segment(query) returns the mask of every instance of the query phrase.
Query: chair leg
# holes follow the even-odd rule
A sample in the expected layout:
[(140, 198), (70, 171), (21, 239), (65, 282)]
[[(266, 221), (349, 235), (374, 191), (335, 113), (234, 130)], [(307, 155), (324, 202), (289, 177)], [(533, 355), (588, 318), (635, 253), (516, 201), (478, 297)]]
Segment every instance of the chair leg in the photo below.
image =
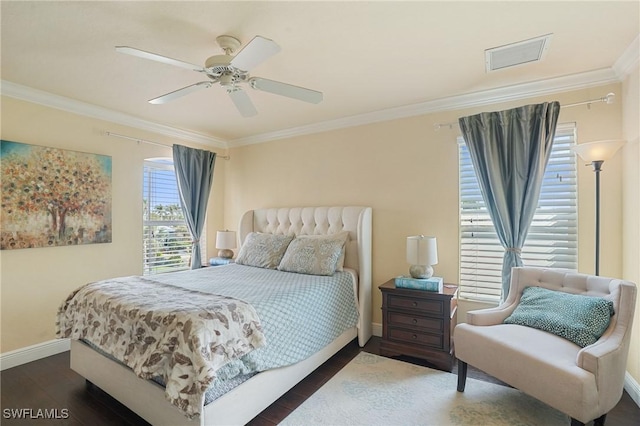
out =
[[(604, 426), (606, 417), (606, 414), (605, 414), (594, 420), (594, 426)], [(585, 424), (573, 418), (571, 418), (571, 426), (585, 426)]]
[(606, 414), (603, 414), (602, 416), (594, 420), (594, 426), (604, 426), (606, 417)]
[(460, 392), (464, 392), (465, 387), (466, 383), (467, 371), (467, 363), (458, 359), (457, 361), (458, 365), (458, 376), (457, 391)]

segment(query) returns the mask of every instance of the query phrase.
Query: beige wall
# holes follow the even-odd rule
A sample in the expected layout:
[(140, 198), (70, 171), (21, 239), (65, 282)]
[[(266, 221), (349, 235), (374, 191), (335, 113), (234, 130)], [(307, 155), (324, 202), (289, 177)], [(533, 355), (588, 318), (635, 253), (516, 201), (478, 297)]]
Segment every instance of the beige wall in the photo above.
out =
[[(195, 145), (170, 139), (166, 137), (9, 98), (2, 97), (2, 139), (12, 141), (112, 156), (112, 220), (113, 230), (112, 243), (61, 247), (0, 251), (1, 307), (0, 316), (1, 338), (0, 352), (5, 352), (54, 339), (55, 314), (59, 305), (71, 291), (88, 282), (111, 277), (138, 274), (142, 274), (142, 166), (144, 158), (157, 157), (171, 157), (171, 149), (107, 136), (103, 133), (108, 131), (169, 144), (176, 142), (191, 146)], [(210, 204), (208, 229), (209, 235), (215, 236), (215, 230), (222, 227), (222, 207), (225, 161), (218, 159), (214, 177), (214, 188)], [(209, 237), (209, 250), (213, 250), (215, 237)]]
[[(457, 121), (458, 117), (482, 111), (504, 109), (527, 103), (556, 100), (564, 104), (598, 98), (609, 92), (624, 93), (625, 138), (635, 135), (636, 145), (625, 145), (624, 156), (619, 154), (605, 164), (602, 182), (602, 250), (601, 271), (603, 275), (623, 276), (630, 279), (638, 281), (638, 207), (639, 191), (637, 134), (638, 102), (632, 99), (639, 89), (636, 75), (624, 83), (564, 93), (559, 95), (464, 110), (443, 112), (315, 134), (232, 149), (230, 161), (218, 160), (209, 212), (209, 252), (214, 254), (214, 232), (223, 227), (235, 230), (241, 214), (247, 209), (275, 206), (355, 204), (373, 206), (374, 212), (373, 280), (376, 287), (388, 279), (406, 272), (405, 237), (418, 232), (438, 236), (440, 262), (435, 268), (437, 274), (452, 283), (458, 280), (458, 190), (456, 130), (434, 130), (433, 124)], [(141, 273), (142, 268), (141, 213), (142, 159), (152, 157), (171, 156), (171, 149), (104, 136), (109, 131), (169, 144), (175, 142), (190, 144), (147, 132), (4, 97), (2, 101), (2, 139), (107, 155), (113, 158), (113, 242), (109, 244), (4, 251), (0, 251), (1, 281), (1, 353), (54, 339), (55, 311), (69, 292), (87, 282), (104, 278)], [(578, 143), (623, 137), (622, 107), (620, 100), (612, 105), (599, 104), (562, 109), (559, 122), (576, 122), (578, 126)], [(583, 272), (593, 272), (594, 178), (590, 167), (579, 167), (579, 269)], [(630, 370), (638, 382), (638, 343), (640, 336), (636, 333)], [(372, 307), (374, 322), (381, 323), (379, 291), (374, 290)], [(622, 232), (624, 194), (625, 233)], [(635, 234), (627, 234), (626, 229), (635, 229)]]
[[(623, 233), (622, 237), (623, 249), (623, 277), (640, 285), (640, 105), (640, 70), (637, 65), (623, 83), (622, 92), (624, 138), (628, 141), (622, 149), (623, 163)], [(631, 345), (627, 370), (634, 379), (636, 383), (640, 383), (640, 290), (636, 302), (636, 313), (634, 321), (632, 344)]]
[[(376, 286), (397, 275), (406, 273), (408, 266), (405, 261), (405, 237), (414, 234), (429, 234), (438, 237), (439, 262), (434, 272), (450, 282), (458, 281), (458, 158), (456, 140), (460, 130), (434, 130), (433, 124), (456, 121), (458, 117), (484, 111), (503, 109), (527, 103), (556, 100), (564, 104), (599, 98), (610, 92), (620, 93), (621, 87), (616, 84), (524, 101), (499, 104), (488, 107), (437, 113), (236, 148), (231, 150), (232, 159), (227, 170), (227, 184), (225, 194), (225, 226), (235, 228), (242, 212), (251, 208), (282, 206), (359, 204), (373, 207), (373, 281), (375, 287), (372, 306), (374, 322), (381, 323), (381, 296)], [(621, 154), (606, 163), (602, 178), (602, 215), (601, 275), (622, 276), (621, 187)], [(622, 137), (622, 118), (620, 101), (610, 106), (602, 103), (562, 109), (559, 122), (577, 122), (579, 143), (603, 139), (613, 139)], [(594, 174), (591, 168), (580, 166), (579, 171), (579, 271), (589, 273), (594, 271)]]

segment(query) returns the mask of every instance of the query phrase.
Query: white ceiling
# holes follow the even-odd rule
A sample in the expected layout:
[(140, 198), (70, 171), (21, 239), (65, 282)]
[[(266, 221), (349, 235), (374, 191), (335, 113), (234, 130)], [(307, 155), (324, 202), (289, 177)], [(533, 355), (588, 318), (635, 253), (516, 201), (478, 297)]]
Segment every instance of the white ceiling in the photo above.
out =
[[(369, 115), (382, 118), (399, 109), (474, 94), (485, 94), (554, 81), (569, 85), (615, 75), (614, 66), (636, 40), (640, 31), (639, 1), (497, 2), (478, 1), (414, 2), (270, 2), (201, 1), (195, 2), (1, 1), (1, 73), (4, 87), (26, 87), (123, 114), (128, 117), (188, 131), (213, 141), (237, 143), (284, 132), (293, 128), (307, 128)], [(217, 85), (163, 105), (151, 105), (146, 100), (203, 80), (199, 73), (115, 52), (114, 46), (123, 44), (200, 65), (207, 57), (222, 53), (214, 40), (221, 34), (233, 35), (246, 44), (255, 34), (275, 40), (283, 50), (251, 71), (253, 75), (323, 91), (324, 102), (314, 105), (246, 88), (259, 113), (250, 119), (241, 117), (222, 88)], [(485, 73), (485, 49), (553, 33), (549, 50), (541, 62)]]

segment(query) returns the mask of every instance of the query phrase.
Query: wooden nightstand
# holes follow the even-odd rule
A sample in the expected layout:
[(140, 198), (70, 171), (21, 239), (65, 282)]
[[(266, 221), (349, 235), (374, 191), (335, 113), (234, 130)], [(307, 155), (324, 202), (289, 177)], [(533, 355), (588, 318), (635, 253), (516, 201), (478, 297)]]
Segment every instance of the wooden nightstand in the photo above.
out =
[(451, 371), (455, 359), (452, 338), (452, 331), (456, 324), (458, 285), (445, 284), (443, 292), (434, 292), (401, 288), (396, 288), (394, 278), (379, 286), (382, 293), (383, 337), (380, 343), (380, 354), (384, 356), (406, 355), (424, 359), (439, 369)]

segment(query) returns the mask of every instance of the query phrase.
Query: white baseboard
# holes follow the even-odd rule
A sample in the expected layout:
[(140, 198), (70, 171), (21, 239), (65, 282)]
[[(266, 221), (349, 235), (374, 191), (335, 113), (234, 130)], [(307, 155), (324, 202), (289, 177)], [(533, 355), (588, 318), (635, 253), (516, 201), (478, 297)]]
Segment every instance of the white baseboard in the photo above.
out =
[(0, 354), (0, 371), (4, 370), (34, 361), (63, 352), (70, 350), (70, 339), (56, 339)]
[(372, 332), (373, 336), (380, 337), (382, 337), (382, 324), (376, 323), (372, 323)]
[(624, 388), (637, 405), (640, 407), (640, 385), (627, 371), (625, 374)]

